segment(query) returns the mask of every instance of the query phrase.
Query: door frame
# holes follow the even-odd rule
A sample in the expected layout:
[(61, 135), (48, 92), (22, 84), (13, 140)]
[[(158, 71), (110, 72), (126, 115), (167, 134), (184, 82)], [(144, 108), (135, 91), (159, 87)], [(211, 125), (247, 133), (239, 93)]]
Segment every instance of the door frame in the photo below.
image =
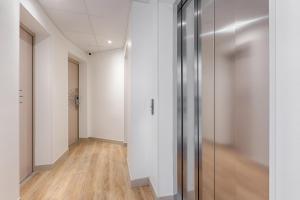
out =
[(202, 163), (201, 154), (202, 156), (202, 144), (200, 144), (201, 131), (200, 126), (201, 122), (200, 120), (202, 114), (200, 108), (200, 98), (199, 89), (201, 85), (199, 85), (199, 71), (201, 70), (199, 65), (200, 45), (199, 33), (200, 23), (200, 4), (201, 0), (179, 0), (175, 2), (176, 8), (176, 14), (174, 18), (176, 17), (176, 31), (177, 36), (176, 43), (177, 53), (176, 57), (177, 61), (176, 67), (177, 75), (176, 86), (177, 84), (177, 93), (175, 98), (177, 98), (177, 118), (176, 122), (177, 126), (176, 133), (177, 131), (177, 142), (175, 143), (177, 152), (177, 191), (176, 196), (178, 200), (182, 200), (184, 193), (183, 188), (184, 176), (183, 178), (184, 162), (183, 156), (184, 150), (184, 142), (182, 141), (183, 135), (183, 95), (182, 68), (183, 70), (182, 47), (182, 40), (183, 42), (182, 33), (182, 10), (188, 1), (194, 1), (194, 37), (195, 43), (194, 47), (195, 67), (196, 74), (195, 81), (195, 87), (198, 91), (195, 91), (196, 100), (195, 109), (195, 122), (195, 128), (197, 131), (195, 146), (194, 152), (195, 156), (195, 165), (194, 169), (195, 183), (195, 193), (196, 199), (201, 199), (202, 190), (201, 192), (199, 188), (200, 183), (201, 185), (200, 179), (201, 175), (199, 169), (201, 169)]
[[(35, 171), (36, 166), (35, 165), (35, 134), (36, 136), (35, 129), (35, 88), (35, 66), (34, 62), (35, 56), (34, 45), (35, 47), (35, 33), (33, 32), (26, 26), (22, 23), (20, 22), (19, 28), (19, 32), (20, 32), (22, 28), (25, 32), (32, 36), (32, 170), (31, 174), (22, 180), (19, 180), (21, 184), (25, 182), (30, 178)], [(20, 88), (19, 91), (20, 92), (21, 92)], [(19, 133), (20, 135), (20, 131), (19, 129)], [(19, 162), (19, 166), (20, 168), (20, 164)], [(19, 66), (20, 68), (20, 63)], [(20, 161), (20, 156), (19, 159)], [(20, 113), (20, 110), (19, 111)]]

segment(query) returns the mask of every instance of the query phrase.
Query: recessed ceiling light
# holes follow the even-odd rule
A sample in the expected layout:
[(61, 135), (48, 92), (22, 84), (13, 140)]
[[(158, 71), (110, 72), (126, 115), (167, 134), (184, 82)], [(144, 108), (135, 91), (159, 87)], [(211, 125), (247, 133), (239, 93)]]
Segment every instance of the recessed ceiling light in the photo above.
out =
[(110, 40), (107, 41), (108, 44), (112, 44), (112, 41)]

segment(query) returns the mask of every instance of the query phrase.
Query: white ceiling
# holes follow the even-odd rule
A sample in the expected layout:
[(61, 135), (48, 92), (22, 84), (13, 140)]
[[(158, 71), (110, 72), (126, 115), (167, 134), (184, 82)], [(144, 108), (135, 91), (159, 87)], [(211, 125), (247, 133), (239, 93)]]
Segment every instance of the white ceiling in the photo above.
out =
[[(126, 39), (127, 26), (131, 0), (38, 0), (49, 16), (66, 37), (83, 50), (89, 52), (97, 52), (95, 51), (114, 49), (123, 47)], [(107, 42), (111, 40), (111, 45)]]

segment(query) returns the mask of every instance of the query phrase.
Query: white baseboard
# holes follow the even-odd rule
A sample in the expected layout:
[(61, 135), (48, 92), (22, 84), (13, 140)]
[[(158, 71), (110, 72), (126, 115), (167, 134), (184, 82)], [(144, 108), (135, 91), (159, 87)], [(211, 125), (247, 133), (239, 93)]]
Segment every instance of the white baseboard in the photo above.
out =
[(130, 181), (131, 187), (135, 187), (150, 186), (152, 192), (156, 200), (175, 200), (175, 195), (174, 195), (159, 197), (155, 191), (154, 187), (153, 187), (152, 183), (148, 177), (147, 178), (143, 178), (132, 180)]
[(122, 141), (113, 140), (109, 139), (100, 138), (92, 137), (88, 137), (90, 138), (86, 138), (89, 139), (96, 140), (109, 143), (118, 144), (124, 145), (125, 143)]
[(150, 184), (149, 178), (142, 178), (138, 179), (130, 180), (130, 183), (131, 187), (139, 187), (151, 185)]
[(45, 165), (39, 165), (34, 167), (34, 172), (39, 171), (43, 171), (52, 169), (55, 165), (58, 165), (56, 164), (64, 160), (67, 156), (69, 152), (69, 150), (65, 151), (53, 164)]
[(165, 196), (159, 197), (155, 191), (154, 187), (153, 186), (151, 181), (150, 180), (149, 178), (149, 185), (151, 189), (153, 194), (154, 194), (156, 200), (175, 200), (175, 195)]

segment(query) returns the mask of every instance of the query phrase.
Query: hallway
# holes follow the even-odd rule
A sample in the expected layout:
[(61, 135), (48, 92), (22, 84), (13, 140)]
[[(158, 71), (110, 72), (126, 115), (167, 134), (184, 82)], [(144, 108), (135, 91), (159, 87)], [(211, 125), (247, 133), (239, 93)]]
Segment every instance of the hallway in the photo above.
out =
[(150, 200), (154, 199), (150, 187), (143, 187), (131, 188), (129, 180), (128, 169), (126, 159), (126, 147), (120, 144), (115, 144), (92, 139), (81, 140), (81, 141), (70, 149), (66, 156), (60, 161), (50, 170), (41, 171), (34, 173), (32, 177), (28, 181), (24, 183), (21, 189), (21, 200), (55, 200), (57, 199), (76, 200)]
[(300, 156), (300, 62), (299, 58), (300, 40), (300, 1), (292, 0), (41, 0), (0, 0), (0, 64), (0, 200), (300, 200)]

